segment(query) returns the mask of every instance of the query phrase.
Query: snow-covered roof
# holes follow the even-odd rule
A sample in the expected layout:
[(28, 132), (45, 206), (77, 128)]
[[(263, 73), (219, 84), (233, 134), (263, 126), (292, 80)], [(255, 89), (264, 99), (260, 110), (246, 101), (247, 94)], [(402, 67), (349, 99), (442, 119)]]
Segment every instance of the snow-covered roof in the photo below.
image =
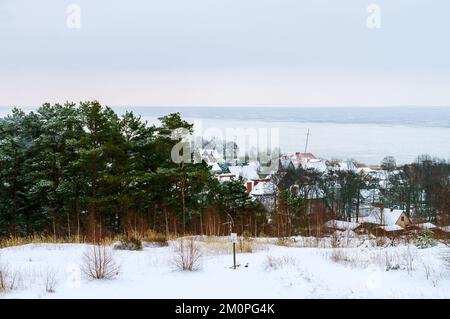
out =
[(359, 220), (360, 223), (366, 223), (382, 225), (395, 225), (401, 215), (404, 211), (399, 209), (383, 209), (383, 210), (382, 214), (380, 210), (376, 210), (369, 214), (368, 216), (360, 217)]
[(216, 163), (214, 163), (210, 166), (210, 170), (213, 172), (222, 172), (222, 171), (221, 167)]
[(375, 172), (374, 171), (374, 170), (368, 167), (359, 167), (361, 168), (357, 168), (356, 171), (358, 173), (363, 173), (367, 174)]
[(328, 220), (324, 225), (325, 227), (332, 228), (340, 230), (347, 230), (347, 229), (351, 230), (355, 229), (360, 226), (360, 224), (355, 222), (351, 222), (339, 220)]
[(317, 158), (311, 153), (309, 152), (304, 153), (300, 152), (296, 152), (295, 157), (296, 160), (299, 161), (307, 161), (312, 160)]
[(333, 165), (332, 164), (332, 169), (342, 171), (351, 171), (356, 172), (357, 169), (355, 165), (352, 161), (341, 161), (337, 163)]
[(258, 171), (259, 167), (259, 163), (253, 162), (247, 165), (243, 166), (229, 166), (228, 168), (230, 172), (236, 176), (236, 178), (242, 177), (245, 180), (259, 179)]
[(419, 223), (414, 225), (422, 229), (433, 229), (437, 228), (436, 225), (433, 224), (429, 222), (424, 222), (426, 223)]
[(276, 186), (271, 182), (258, 182), (254, 187), (251, 192), (251, 195), (256, 196), (267, 195), (271, 195), (275, 193), (275, 188)]
[(283, 168), (287, 168), (291, 163), (292, 161), (289, 159), (280, 159), (280, 163)]
[(315, 170), (319, 172), (324, 172), (327, 170), (327, 166), (325, 161), (321, 159), (312, 159), (310, 160), (305, 162), (301, 162), (302, 168), (306, 170), (311, 169), (311, 170)]
[(400, 226), (395, 224), (393, 225), (380, 226), (378, 227), (384, 230), (389, 232), (392, 231), (399, 231), (404, 229)]

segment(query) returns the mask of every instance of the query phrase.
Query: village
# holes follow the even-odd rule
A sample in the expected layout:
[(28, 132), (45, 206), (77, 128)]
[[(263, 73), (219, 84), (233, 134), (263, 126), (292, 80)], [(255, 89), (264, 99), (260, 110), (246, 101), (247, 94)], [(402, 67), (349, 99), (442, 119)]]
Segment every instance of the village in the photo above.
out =
[(220, 182), (235, 180), (241, 181), (252, 198), (263, 205), (269, 213), (273, 212), (276, 208), (280, 179), (290, 171), (301, 170), (300, 174), (323, 174), (334, 172), (351, 173), (376, 182), (370, 185), (368, 183), (357, 191), (357, 203), (340, 214), (335, 211), (327, 213), (323, 203), (325, 195), (317, 184), (311, 183), (302, 187), (296, 184), (290, 185), (290, 191), (305, 199), (308, 210), (308, 235), (321, 236), (336, 235), (353, 237), (357, 235), (381, 236), (393, 239), (400, 237), (413, 237), (424, 231), (431, 231), (436, 238), (450, 238), (450, 223), (447, 216), (442, 217), (438, 215), (432, 223), (432, 218), (418, 214), (414, 215), (414, 209), (401, 209), (399, 203), (394, 203), (391, 207), (386, 207), (382, 200), (382, 195), (389, 187), (389, 180), (396, 172), (391, 168), (389, 172), (380, 166), (370, 166), (358, 163), (352, 160), (328, 160), (320, 158), (309, 152), (297, 152), (293, 154), (284, 154), (279, 157), (278, 170), (268, 173), (261, 173), (261, 164), (257, 161), (239, 161), (235, 152), (232, 160), (226, 161), (225, 152), (220, 152), (214, 148), (203, 148), (201, 152), (203, 160), (207, 162), (211, 171)]

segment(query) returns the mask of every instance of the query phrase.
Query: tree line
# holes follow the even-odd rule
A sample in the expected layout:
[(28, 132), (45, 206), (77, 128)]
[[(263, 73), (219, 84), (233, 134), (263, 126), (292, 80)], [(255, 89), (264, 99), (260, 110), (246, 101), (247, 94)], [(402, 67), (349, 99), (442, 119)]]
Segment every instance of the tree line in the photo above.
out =
[(274, 206), (274, 218), (277, 223), (276, 233), (285, 236), (290, 236), (294, 234), (319, 235), (324, 222), (330, 219), (348, 220), (359, 221), (362, 205), (369, 206), (375, 209), (392, 208), (402, 209), (415, 222), (430, 222), (445, 226), (450, 225), (450, 162), (443, 159), (433, 158), (428, 155), (420, 155), (413, 164), (397, 165), (393, 157), (387, 157), (380, 163), (380, 170), (376, 171), (340, 169), (330, 162), (326, 171), (322, 172), (304, 169), (301, 165), (297, 168), (289, 167), (280, 170), (273, 176), (278, 185), (277, 200)]
[(84, 237), (94, 240), (127, 232), (132, 230), (142, 232), (150, 229), (163, 233), (198, 233), (221, 234), (228, 233), (227, 221), (232, 219), (234, 227), (251, 224), (252, 229), (267, 222), (264, 211), (257, 202), (252, 201), (243, 184), (239, 180), (221, 184), (211, 174), (205, 162), (194, 164), (176, 164), (171, 159), (171, 149), (183, 136), (174, 137), (173, 131), (180, 128), (192, 133), (193, 125), (183, 120), (178, 112), (160, 118), (160, 125), (150, 125), (130, 111), (119, 117), (111, 108), (103, 106), (95, 100), (79, 103), (45, 104), (34, 112), (27, 113), (15, 107), (11, 114), (0, 120), (0, 236), (29, 236), (35, 234), (44, 234), (62, 237)]
[(414, 163), (398, 166), (392, 157), (384, 158), (378, 175), (369, 172), (339, 169), (332, 161), (325, 172), (292, 167), (281, 168), (271, 176), (274, 184), (273, 206), (268, 209), (250, 197), (242, 180), (234, 180), (220, 183), (212, 174), (206, 163), (175, 163), (171, 157), (172, 148), (183, 139), (182, 135), (173, 133), (182, 129), (183, 135), (192, 133), (193, 125), (183, 120), (178, 112), (161, 117), (159, 125), (151, 125), (130, 111), (120, 116), (111, 109), (94, 100), (80, 103), (45, 104), (35, 111), (27, 113), (17, 108), (0, 120), (0, 236), (27, 236), (38, 234), (95, 240), (132, 231), (144, 233), (149, 230), (165, 234), (185, 234), (228, 235), (231, 230), (256, 236), (266, 234), (281, 237), (295, 235), (320, 235), (321, 225), (328, 219), (358, 220), (361, 206), (369, 204), (375, 207), (397, 207), (404, 210), (417, 221), (429, 221), (444, 225), (450, 224), (450, 165), (448, 161), (422, 155)]

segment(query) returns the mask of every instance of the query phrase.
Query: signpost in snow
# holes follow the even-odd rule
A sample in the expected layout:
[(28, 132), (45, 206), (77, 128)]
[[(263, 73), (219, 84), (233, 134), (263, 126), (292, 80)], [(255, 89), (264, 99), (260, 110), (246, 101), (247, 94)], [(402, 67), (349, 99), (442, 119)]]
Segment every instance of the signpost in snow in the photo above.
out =
[(236, 244), (238, 239), (237, 234), (238, 233), (231, 233), (230, 236), (230, 240), (233, 244), (233, 268), (236, 269)]

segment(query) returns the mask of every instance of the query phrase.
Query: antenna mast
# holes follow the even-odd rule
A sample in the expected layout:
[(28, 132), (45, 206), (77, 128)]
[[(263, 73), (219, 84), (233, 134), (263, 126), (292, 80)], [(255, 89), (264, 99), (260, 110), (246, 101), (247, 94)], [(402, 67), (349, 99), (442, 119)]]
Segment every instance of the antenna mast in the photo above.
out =
[(305, 147), (304, 153), (305, 152), (306, 154), (308, 145), (310, 133), (309, 127), (306, 135), (307, 135)]

